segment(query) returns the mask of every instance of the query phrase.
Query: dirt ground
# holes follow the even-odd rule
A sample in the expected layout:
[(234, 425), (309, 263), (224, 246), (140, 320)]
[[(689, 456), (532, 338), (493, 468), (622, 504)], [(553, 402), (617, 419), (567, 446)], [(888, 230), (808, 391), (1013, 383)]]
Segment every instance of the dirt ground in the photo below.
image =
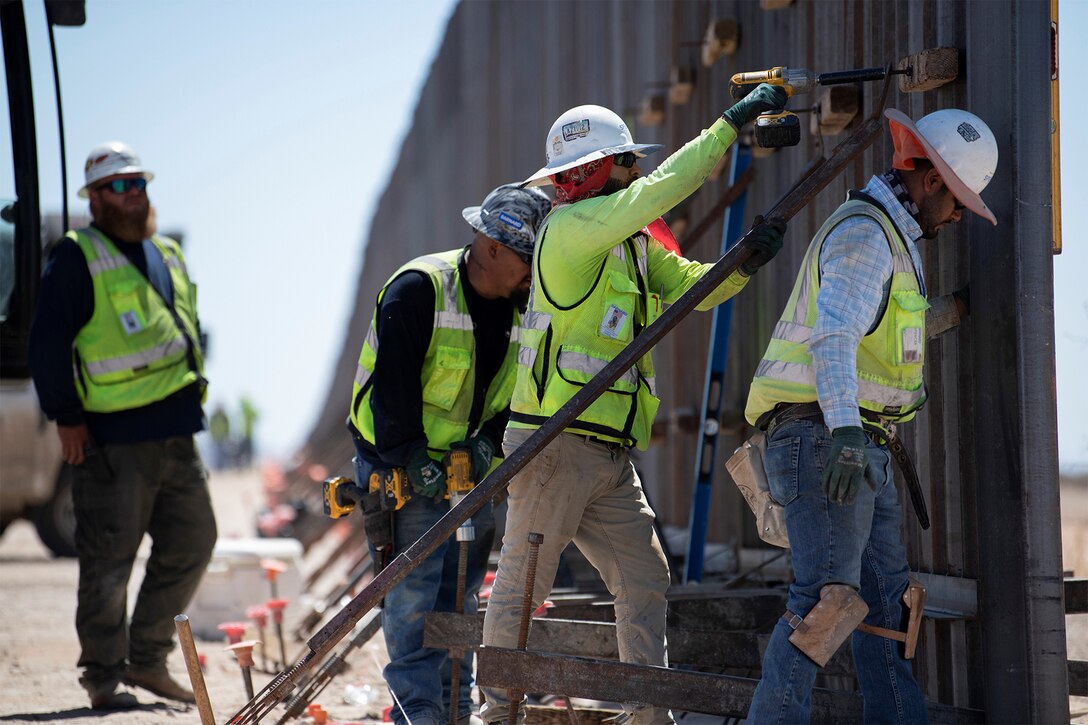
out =
[[(60, 723), (79, 725), (107, 722), (111, 725), (200, 724), (196, 708), (164, 699), (140, 689), (129, 689), (141, 703), (140, 709), (103, 713), (90, 710), (86, 693), (77, 682), (79, 649), (74, 626), (78, 569), (75, 559), (55, 559), (40, 542), (31, 524), (21, 521), (13, 523), (0, 540), (0, 723)], [(380, 723), (383, 708), (392, 703), (379, 673), (387, 658), (380, 633), (350, 658), (351, 669), (333, 681), (317, 700), (329, 714), (329, 722)], [(254, 514), (261, 501), (261, 480), (255, 468), (252, 472), (213, 472), (210, 483), (221, 538), (254, 537)], [(197, 648), (206, 658), (205, 680), (217, 723), (224, 723), (247, 702), (242, 676), (232, 654), (223, 650), (226, 641), (198, 641)], [(167, 663), (176, 680), (187, 684), (189, 680), (180, 650), (175, 650)], [(348, 685), (369, 690), (369, 702), (364, 705), (349, 705), (343, 701)], [(130, 607), (143, 572), (140, 556), (130, 584)], [(271, 675), (252, 672), (256, 692), (271, 680)], [(289, 640), (288, 657), (296, 655), (303, 646)], [(279, 707), (263, 722), (274, 723), (283, 711)], [(293, 630), (290, 604), (286, 612), (286, 631)]]
[[(77, 682), (78, 645), (74, 629), (78, 568), (74, 559), (53, 559), (28, 522), (15, 522), (0, 540), (0, 723), (62, 723), (77, 725), (108, 722), (112, 725), (199, 724), (199, 716), (195, 707), (173, 703), (141, 690), (131, 690), (141, 702), (140, 709), (106, 714), (89, 710), (87, 696)], [(391, 700), (379, 674), (387, 655), (380, 634), (350, 658), (351, 670), (338, 678), (316, 699), (329, 712), (329, 722), (377, 723)], [(256, 471), (213, 473), (211, 487), (221, 538), (250, 537), (254, 535), (254, 514), (261, 501), (261, 480)], [(224, 723), (247, 702), (240, 672), (230, 653), (223, 651), (224, 642), (196, 640), (198, 648), (207, 660), (205, 678), (217, 723)], [(1088, 576), (1088, 484), (1062, 487), (1064, 569), (1080, 577)], [(1069, 659), (1088, 660), (1088, 614), (1067, 616)], [(1088, 723), (1088, 698), (1071, 698), (1072, 722)], [(180, 651), (174, 651), (168, 664), (178, 681), (189, 682)], [(347, 704), (348, 687), (365, 689), (370, 700), (365, 704)], [(255, 670), (253, 677), (258, 692), (272, 677)], [(138, 562), (129, 592), (135, 591), (142, 576), (142, 564)], [(277, 709), (265, 722), (275, 723), (283, 709)], [(292, 631), (292, 609), (287, 610), (287, 631)], [(287, 651), (296, 654), (302, 646), (292, 642)]]

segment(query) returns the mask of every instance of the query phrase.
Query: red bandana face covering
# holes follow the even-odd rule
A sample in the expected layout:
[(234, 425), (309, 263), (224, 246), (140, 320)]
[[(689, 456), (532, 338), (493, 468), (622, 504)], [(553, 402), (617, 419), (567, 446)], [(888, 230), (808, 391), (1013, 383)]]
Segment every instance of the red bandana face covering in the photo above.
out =
[(553, 175), (551, 178), (555, 191), (556, 204), (574, 202), (595, 196), (603, 189), (609, 177), (613, 164), (613, 156), (608, 156)]

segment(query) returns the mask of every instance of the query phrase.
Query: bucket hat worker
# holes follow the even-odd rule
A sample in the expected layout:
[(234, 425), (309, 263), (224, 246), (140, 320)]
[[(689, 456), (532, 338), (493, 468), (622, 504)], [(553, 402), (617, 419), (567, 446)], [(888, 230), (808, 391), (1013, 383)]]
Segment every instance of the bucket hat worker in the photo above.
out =
[[(462, 215), (476, 233), (470, 246), (420, 257), (402, 265), (379, 293), (373, 320), (363, 345), (352, 393), (349, 423), (356, 449), (355, 470), (358, 482), (368, 481), (373, 470), (406, 469), (413, 497), (392, 514), (392, 541), (380, 552), (369, 539), (375, 557), (395, 556), (415, 542), (450, 509), (442, 459), (453, 448), (467, 448), (472, 460), (472, 480), (479, 483), (495, 461), (508, 416), (515, 374), (522, 309), (529, 290), (529, 268), (538, 227), (551, 206), (547, 196), (538, 190), (504, 184), (488, 194), (481, 205), (465, 208)], [(451, 664), (447, 651), (423, 648), (424, 616), (429, 611), (455, 611), (459, 547), (443, 543), (386, 596), (383, 629), (390, 658), (383, 675), (398, 704), (390, 714), (398, 725), (447, 722), (450, 708)], [(473, 613), (494, 537), (494, 519), (489, 502), (471, 518), (476, 535), (469, 545), (463, 611)], [(472, 651), (460, 663), (457, 719), (471, 719)]]
[[(528, 179), (527, 184), (552, 184), (557, 203), (538, 235), (529, 308), (524, 321), (511, 414), (503, 447), (508, 453), (517, 447), (710, 268), (666, 249), (644, 229), (698, 188), (737, 137), (737, 129), (763, 111), (785, 105), (785, 92), (762, 85), (643, 179), (638, 160), (661, 147), (635, 143), (623, 119), (604, 107), (589, 105), (572, 108), (555, 119), (544, 142), (547, 164)], [(549, 595), (562, 551), (572, 539), (598, 571), (614, 596), (620, 657), (623, 661), (659, 665), (665, 664), (665, 591), (669, 584), (669, 567), (652, 526), (654, 517), (628, 453), (630, 447), (646, 448), (657, 405), (653, 361), (647, 354), (528, 464), (510, 483), (509, 511), (497, 576), (485, 615), (484, 646), (516, 647), (529, 531), (543, 533), (534, 596), (537, 604)], [(749, 240), (755, 251), (750, 264), (730, 277), (699, 306), (704, 311), (738, 293), (758, 267), (771, 259), (781, 246), (784, 227), (761, 224)], [(484, 688), (487, 701), (480, 714), (489, 722), (504, 720), (510, 711), (506, 691)], [(626, 705), (634, 723), (671, 722), (668, 710)]]
[[(997, 168), (998, 152), (993, 133), (979, 117), (957, 108), (929, 114), (915, 123), (899, 111), (886, 110), (895, 149), (892, 168), (873, 177), (832, 214), (813, 238), (791, 295), (753, 380), (746, 409), (747, 421), (767, 433), (765, 464), (771, 497), (784, 507), (794, 572), (785, 613), (773, 631), (748, 717), (751, 722), (808, 722), (811, 715), (811, 693), (817, 670), (850, 637), (867, 722), (926, 722), (926, 706), (904, 649), (892, 639), (855, 629), (859, 624), (898, 631), (907, 617), (920, 617), (921, 602), (908, 592), (908, 565), (900, 531), (902, 519), (887, 442), (893, 424), (911, 420), (926, 400), (923, 373), (929, 302), (916, 241), (935, 238), (941, 229), (960, 220), (964, 208), (997, 223), (980, 196)], [(905, 594), (916, 607), (910, 613), (902, 606)]]
[[(173, 680), (164, 663), (173, 646), (174, 616), (185, 609), (200, 580), (217, 537), (203, 466), (192, 436), (205, 427), (202, 407), (206, 386), (196, 295), (178, 242), (157, 234), (146, 186), (153, 176), (129, 145), (113, 140), (88, 153), (81, 196), (89, 200), (92, 225), (65, 235), (47, 262), (30, 339), (30, 365), (42, 410), (56, 423), (65, 462), (73, 467), (76, 538), (80, 569), (76, 627), (81, 647), (82, 682), (95, 709), (137, 706), (133, 695), (115, 690), (120, 681), (178, 701), (193, 702), (193, 693)], [(131, 619), (127, 617), (125, 590), (143, 534), (150, 534), (154, 543)]]

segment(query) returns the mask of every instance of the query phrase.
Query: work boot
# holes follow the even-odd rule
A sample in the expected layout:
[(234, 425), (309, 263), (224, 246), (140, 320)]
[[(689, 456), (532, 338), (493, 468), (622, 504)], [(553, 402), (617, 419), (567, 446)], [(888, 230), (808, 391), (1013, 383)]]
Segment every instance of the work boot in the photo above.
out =
[(181, 685), (171, 677), (165, 665), (147, 669), (135, 669), (131, 667), (125, 671), (122, 680), (124, 684), (142, 688), (159, 696), (186, 703), (195, 703), (195, 698), (192, 692)]
[(139, 702), (132, 694), (125, 692), (116, 692), (118, 681), (108, 681), (95, 685), (84, 683), (84, 687), (88, 692), (92, 709), (99, 710), (131, 709), (139, 706)]

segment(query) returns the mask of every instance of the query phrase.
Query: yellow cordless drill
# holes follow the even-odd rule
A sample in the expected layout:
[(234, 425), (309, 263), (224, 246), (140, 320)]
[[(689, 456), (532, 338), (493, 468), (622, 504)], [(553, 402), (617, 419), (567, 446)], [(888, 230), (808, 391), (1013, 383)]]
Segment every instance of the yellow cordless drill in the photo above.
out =
[[(767, 70), (744, 72), (733, 75), (730, 81), (730, 94), (736, 100), (743, 98), (760, 83), (782, 86), (789, 96), (811, 92), (819, 85), (824, 86), (869, 81), (883, 80), (890, 74), (911, 74), (911, 68), (893, 69), (883, 67), (841, 71), (817, 74), (805, 69), (778, 66)], [(779, 112), (765, 112), (756, 119), (754, 132), (756, 143), (763, 148), (774, 148), (797, 145), (800, 140), (800, 124), (796, 115), (784, 110)]]
[(366, 491), (349, 478), (340, 477), (326, 479), (323, 484), (323, 507), (325, 515), (335, 519), (352, 514), (357, 504), (361, 504), (364, 516), (364, 529), (368, 539), (375, 552), (374, 563), (375, 574), (379, 574), (391, 560), (394, 542), (393, 513), (403, 507), (411, 497), (411, 490), (406, 473), (403, 468), (376, 469), (371, 473)]
[[(475, 483), (472, 479), (472, 461), (470, 451), (463, 449), (454, 449), (447, 452), (444, 457), (448, 494), (451, 509), (457, 505), (474, 487)], [(456, 533), (456, 541), (472, 541), (475, 537), (475, 533), (471, 518), (468, 518), (458, 529)]]

